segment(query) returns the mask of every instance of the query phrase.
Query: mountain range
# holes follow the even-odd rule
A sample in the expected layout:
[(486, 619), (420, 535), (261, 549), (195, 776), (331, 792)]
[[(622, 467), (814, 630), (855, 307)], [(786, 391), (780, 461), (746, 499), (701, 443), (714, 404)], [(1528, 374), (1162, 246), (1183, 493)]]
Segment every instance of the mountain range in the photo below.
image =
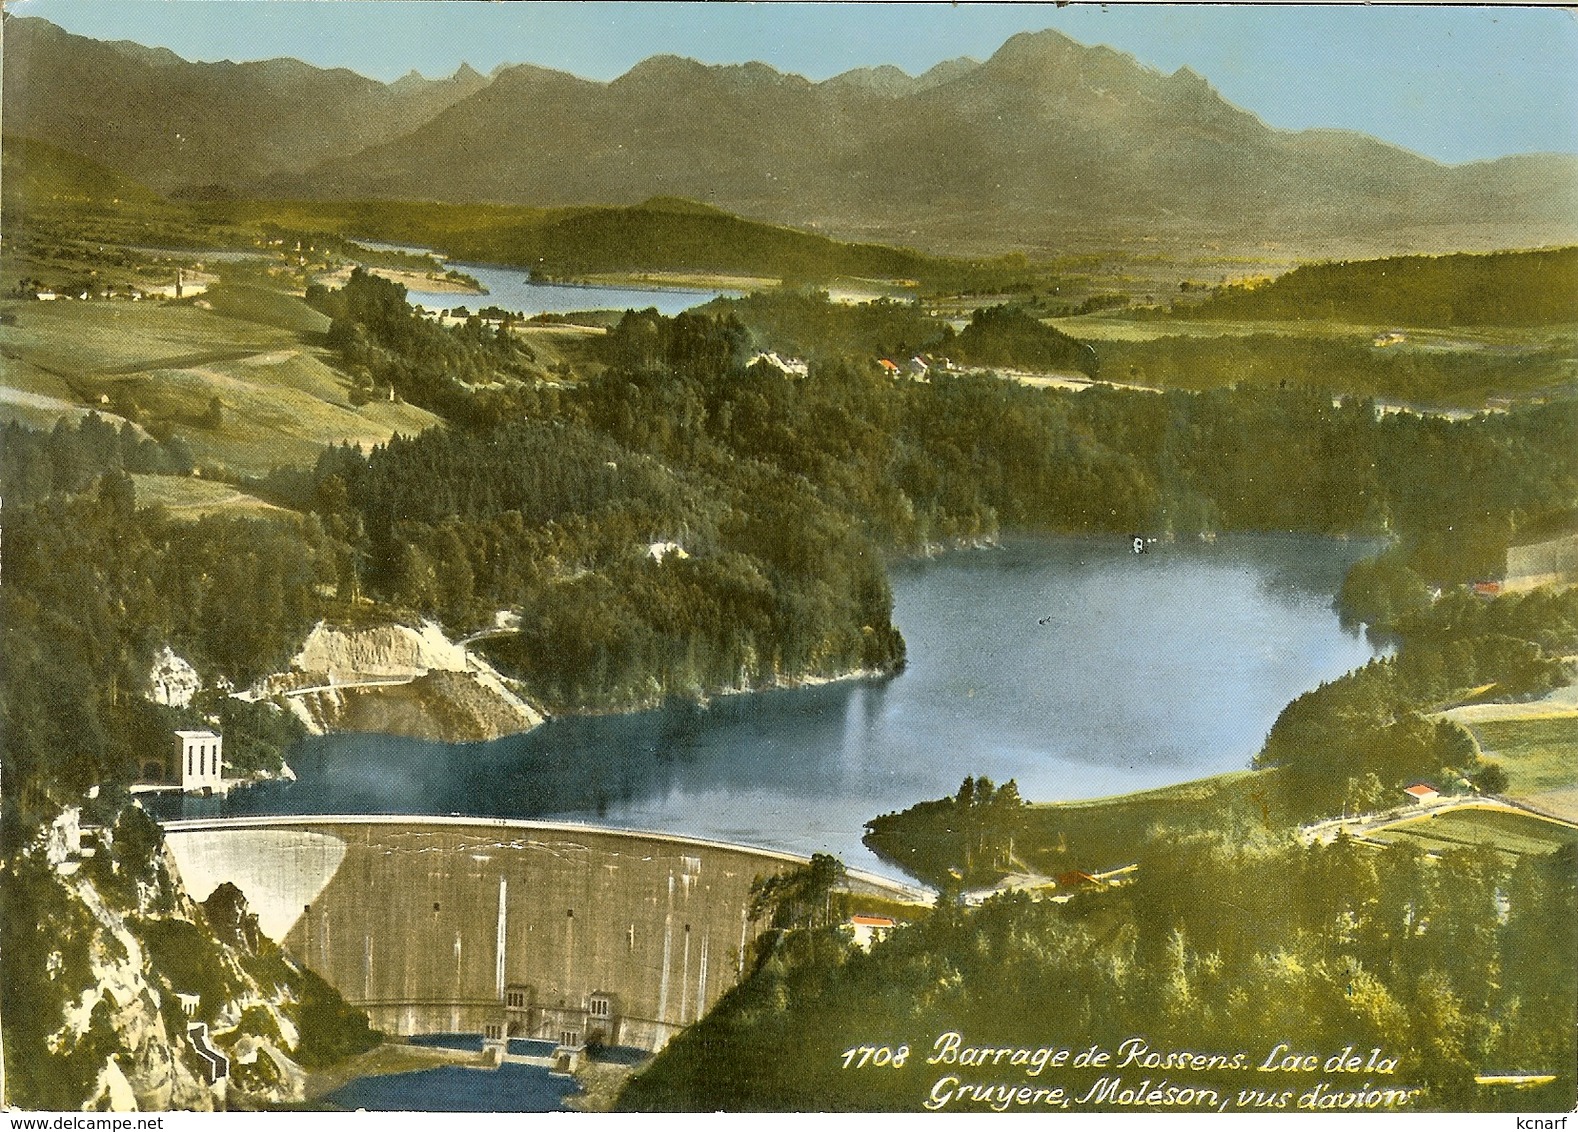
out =
[(221, 187), (233, 191), (250, 191), (265, 177), (304, 172), (339, 154), (387, 142), (489, 84), (487, 79), (466, 67), (445, 81), (407, 78), (387, 85), (346, 70), (323, 70), (289, 58), (240, 64), (187, 62), (168, 50), (124, 42), (104, 42), (73, 35), (42, 19), (7, 17), (4, 22), (3, 126), (7, 135), (37, 139), (87, 157), (165, 194)]
[(1391, 252), (1578, 242), (1578, 155), (1526, 155), (1450, 167), (1361, 134), (1335, 130), (1282, 131), (1228, 102), (1191, 69), (1163, 75), (1110, 48), (1084, 46), (1054, 31), (1016, 34), (986, 60), (954, 59), (916, 77), (890, 66), (861, 68), (818, 83), (756, 63), (716, 66), (659, 55), (606, 84), (527, 64), (430, 80), (414, 74), (390, 84), (289, 60), (237, 64), (185, 62), (164, 49), (83, 39), (36, 18), (6, 18), (3, 121), (7, 134), (49, 141), (167, 194), (216, 189), (243, 194), (349, 200), (373, 198), (534, 204), (635, 203), (657, 195), (695, 199), (753, 219), (941, 250), (1055, 249), (1095, 243), (1143, 245), (1158, 239), (1321, 249), (1359, 244)]

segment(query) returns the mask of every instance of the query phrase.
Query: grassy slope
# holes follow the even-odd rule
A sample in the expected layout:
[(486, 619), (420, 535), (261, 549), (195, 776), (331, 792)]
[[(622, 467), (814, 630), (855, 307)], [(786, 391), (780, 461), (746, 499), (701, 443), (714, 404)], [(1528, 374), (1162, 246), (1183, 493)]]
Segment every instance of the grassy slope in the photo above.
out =
[[(377, 401), (357, 408), (349, 402), (349, 381), (328, 364), (326, 352), (298, 333), (181, 304), (109, 302), (10, 303), (18, 324), (0, 329), (0, 346), (6, 357), (4, 385), (24, 396), (0, 401), (0, 415), (38, 425), (49, 412), (36, 406), (38, 396), (109, 413), (135, 402), (137, 420), (146, 427), (168, 427), (187, 439), (200, 463), (222, 465), (238, 472), (261, 474), (278, 465), (311, 463), (323, 446), (346, 440), (364, 444), (382, 443), (395, 433), (415, 433), (438, 422), (434, 415), (407, 405)], [(242, 294), (230, 308), (260, 307), (275, 321), (309, 322), (283, 295), (265, 300)], [(205, 418), (214, 398), (222, 405), (219, 428)]]
[(259, 286), (229, 282), (209, 289), (203, 297), (215, 313), (239, 320), (252, 322), (297, 334), (314, 335), (327, 333), (331, 321), (329, 317), (309, 306), (299, 297)]
[(36, 139), (6, 136), (0, 143), (0, 170), (7, 204), (18, 202), (46, 203), (117, 202), (152, 204), (158, 200), (157, 194), (143, 184), (121, 175), (87, 158)]
[(1181, 320), (1126, 316), (1120, 313), (1051, 320), (1053, 326), (1068, 334), (1093, 343), (1102, 362), (1102, 377), (1156, 387), (1206, 389), (1240, 383), (1308, 383), (1384, 401), (1479, 410), (1496, 398), (1536, 399), (1573, 392), (1578, 374), (1578, 325), (1522, 328), (1485, 327), (1401, 328), (1405, 342), (1374, 346), (1376, 335), (1399, 328), (1379, 323)]
[(1486, 754), (1501, 764), (1509, 776), (1508, 797), (1527, 802), (1547, 812), (1578, 820), (1578, 715), (1476, 722), (1469, 725)]
[[(1096, 343), (1108, 376), (1151, 385), (1202, 388), (1242, 381), (1325, 380), (1335, 391), (1477, 409), (1495, 397), (1538, 397), (1570, 391), (1578, 371), (1578, 248), (1555, 252), (1401, 257), (1383, 260), (1305, 265), (1258, 287), (1229, 289), (1200, 302), (1182, 302), (1170, 312), (1120, 310), (1053, 320), (1063, 332)], [(1403, 340), (1375, 347), (1378, 334), (1400, 332)], [(1307, 372), (1289, 374), (1289, 365)]]
[(1078, 802), (1041, 804), (1029, 807), (1023, 835), (1017, 844), (1018, 856), (1028, 864), (1049, 875), (1068, 870), (1103, 871), (1132, 863), (1135, 847), (1157, 827), (1221, 828), (1236, 817), (1261, 815), (1260, 800), (1269, 796), (1268, 781), (1272, 772), (1239, 771), (1122, 796)]
[(1485, 326), (1441, 328), (1401, 326), (1375, 319), (1365, 320), (1210, 319), (1179, 316), (1160, 318), (1141, 312), (1110, 311), (1051, 320), (1058, 328), (1071, 335), (1094, 341), (1146, 342), (1169, 337), (1208, 338), (1240, 338), (1270, 335), (1369, 345), (1378, 333), (1400, 329), (1408, 341), (1403, 347), (1385, 347), (1398, 353), (1410, 348), (1440, 350), (1524, 351), (1537, 345), (1571, 348), (1578, 344), (1578, 323), (1538, 328), (1518, 328)]
[(292, 512), (226, 484), (192, 477), (133, 474), (138, 506), (161, 505), (174, 518), (194, 520), (217, 514), (240, 518), (258, 518), (285, 515)]
[(1487, 754), (1502, 764), (1510, 779), (1509, 796), (1519, 798), (1559, 789), (1578, 786), (1578, 714), (1537, 719), (1488, 721), (1470, 724), (1471, 729)]

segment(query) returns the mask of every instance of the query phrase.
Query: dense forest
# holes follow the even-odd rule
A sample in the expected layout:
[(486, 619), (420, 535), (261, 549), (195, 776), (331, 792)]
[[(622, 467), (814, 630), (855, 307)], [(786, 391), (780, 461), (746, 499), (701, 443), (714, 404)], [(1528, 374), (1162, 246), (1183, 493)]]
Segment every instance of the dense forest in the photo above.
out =
[(717, 475), (673, 469), (574, 422), (527, 421), (499, 426), (485, 436), (435, 432), (362, 454), (339, 448), (319, 462), (318, 495), (332, 529), (357, 531), (365, 592), (412, 612), (437, 613), (456, 628), (484, 625), (500, 607), (523, 613), (522, 633), (492, 642), (485, 649), (554, 709), (611, 709), (803, 677), (889, 671), (902, 663), (903, 643), (890, 619), (891, 601), (878, 550), (850, 517), (831, 508), (802, 482), (766, 466), (748, 465)]
[[(1256, 823), (1204, 832), (1161, 826), (1140, 850), (1132, 884), (1079, 894), (1067, 905), (1001, 896), (974, 910), (947, 902), (863, 953), (834, 927), (773, 936), (752, 974), (702, 1020), (679, 1036), (623, 1091), (621, 1108), (650, 1111), (1046, 1110), (1046, 1091), (1060, 1088), (1072, 1111), (1162, 1108), (1169, 1085), (1178, 1111), (1419, 1110), (1568, 1110), (1574, 1096), (1573, 955), (1578, 944), (1573, 852), (1512, 863), (1488, 850), (1454, 850), (1430, 861), (1414, 846), (1376, 850), (1347, 841), (1305, 846), (1269, 834)], [(1497, 1091), (1474, 1082), (1484, 1072), (1554, 1074), (1555, 1081), (1531, 1091)], [(1114, 1076), (1149, 1102), (1090, 1090)], [(1356, 1067), (1334, 1073), (1326, 1063), (1347, 1046), (1360, 1055)], [(1261, 1070), (1292, 1053), (1319, 1053), (1313, 1064)], [(1077, 1060), (1091, 1046), (1111, 1054), (1105, 1066)], [(977, 1061), (961, 1052), (983, 1047), (1011, 1052)]]
[(925, 311), (920, 303), (881, 299), (857, 305), (834, 303), (823, 290), (783, 287), (737, 299), (721, 298), (699, 309), (701, 313), (737, 321), (762, 348), (822, 360), (883, 357), (904, 361), (915, 355), (927, 356), (933, 365), (1049, 371), (1076, 371), (1095, 378), (1101, 365), (1098, 350), (1038, 320), (1022, 306), (1004, 304), (977, 309), (963, 330), (956, 333), (951, 323)]
[(346, 286), (332, 291), (317, 283), (307, 287), (306, 302), (332, 318), (326, 341), (338, 354), (352, 381), (352, 400), (368, 400), (386, 390), (458, 424), (482, 426), (502, 420), (513, 413), (538, 375), (531, 365), (532, 353), (507, 334), (471, 316), (462, 326), (445, 328), (420, 317), (406, 302), (406, 288), (357, 267)]
[[(286, 661), (321, 610), (320, 584), (333, 582), (333, 552), (317, 521), (283, 522), (211, 518), (194, 523), (169, 519), (158, 509), (137, 509), (134, 486), (124, 471), (107, 470), (93, 491), (8, 508), (3, 585), (0, 589), (5, 680), (0, 683), (8, 823), (21, 819), (24, 829), (49, 816), (54, 806), (100, 786), (94, 809), (112, 815), (125, 785), (137, 779), (148, 759), (169, 751), (172, 729), (196, 725), (210, 712), (222, 716), (232, 768), (278, 767), (280, 750), (299, 736), (299, 726), (271, 706), (232, 700), (223, 690), (246, 685)], [(166, 645), (191, 661), (206, 678), (209, 693), (188, 709), (151, 704), (145, 695), (155, 654)]]
[(914, 302), (887, 298), (859, 304), (835, 303), (824, 289), (779, 287), (736, 298), (720, 298), (696, 310), (711, 317), (732, 316), (750, 331), (756, 344), (787, 356), (825, 360), (886, 357), (903, 360), (941, 341), (949, 325)]
[(1304, 265), (1264, 285), (1231, 285), (1189, 311), (1190, 317), (1237, 319), (1250, 318), (1345, 321), (1362, 325), (1391, 324), (1424, 327), (1471, 326), (1542, 326), (1578, 322), (1578, 247), (1561, 249), (1481, 255), (1405, 256), (1369, 261)]

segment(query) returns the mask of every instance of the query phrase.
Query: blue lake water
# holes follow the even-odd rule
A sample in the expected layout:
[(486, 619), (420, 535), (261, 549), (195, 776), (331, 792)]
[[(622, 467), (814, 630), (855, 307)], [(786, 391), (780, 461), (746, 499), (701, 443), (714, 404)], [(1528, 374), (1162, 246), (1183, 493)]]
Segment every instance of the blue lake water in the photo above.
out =
[[(739, 295), (738, 291), (668, 287), (611, 286), (586, 284), (555, 284), (531, 282), (525, 269), (488, 264), (445, 262), (450, 266), (476, 278), (489, 293), (482, 295), (408, 290), (407, 299), (413, 305), (432, 311), (446, 311), (463, 306), (473, 313), (489, 305), (530, 317), (537, 314), (656, 308), (664, 316), (673, 316), (724, 294)], [(367, 247), (404, 251), (416, 254), (432, 254), (426, 249), (361, 241)]]
[(420, 813), (577, 820), (694, 835), (803, 853), (834, 852), (851, 865), (888, 872), (859, 841), (869, 817), (954, 792), (966, 774), (1017, 780), (1022, 796), (1037, 801), (1107, 796), (1245, 767), (1287, 701), (1375, 656), (1371, 643), (1340, 626), (1331, 601), (1348, 565), (1374, 548), (1369, 544), (1301, 537), (1238, 536), (1159, 546), (1137, 556), (1126, 539), (1023, 538), (1001, 549), (957, 553), (892, 568), (895, 618), (908, 643), (909, 667), (899, 676), (717, 698), (708, 706), (681, 704), (631, 715), (556, 719), (527, 734), (483, 744), (442, 744), (377, 735), (337, 735), (307, 740), (289, 759), (299, 779), (182, 803), (189, 813)]
[(391, 1075), (357, 1078), (324, 1098), (328, 1105), (344, 1110), (446, 1112), (547, 1112), (565, 1109), (564, 1099), (580, 1090), (572, 1079), (552, 1075), (543, 1067), (505, 1063), (496, 1069), (450, 1066)]

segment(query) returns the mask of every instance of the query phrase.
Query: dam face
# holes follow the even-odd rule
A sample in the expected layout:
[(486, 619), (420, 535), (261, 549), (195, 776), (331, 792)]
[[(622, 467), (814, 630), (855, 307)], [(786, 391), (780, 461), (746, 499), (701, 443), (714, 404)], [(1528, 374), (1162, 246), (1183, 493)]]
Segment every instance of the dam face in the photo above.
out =
[(191, 895), (200, 901), (226, 880), (241, 888), (265, 932), (367, 1013), (375, 1027), (400, 1035), (450, 1031), (537, 1038), (575, 1047), (589, 1040), (655, 1050), (703, 1013), (740, 979), (755, 930), (748, 913), (752, 880), (796, 867), (798, 857), (661, 835), (532, 822), (409, 818), (268, 818), (167, 823), (165, 837)]

